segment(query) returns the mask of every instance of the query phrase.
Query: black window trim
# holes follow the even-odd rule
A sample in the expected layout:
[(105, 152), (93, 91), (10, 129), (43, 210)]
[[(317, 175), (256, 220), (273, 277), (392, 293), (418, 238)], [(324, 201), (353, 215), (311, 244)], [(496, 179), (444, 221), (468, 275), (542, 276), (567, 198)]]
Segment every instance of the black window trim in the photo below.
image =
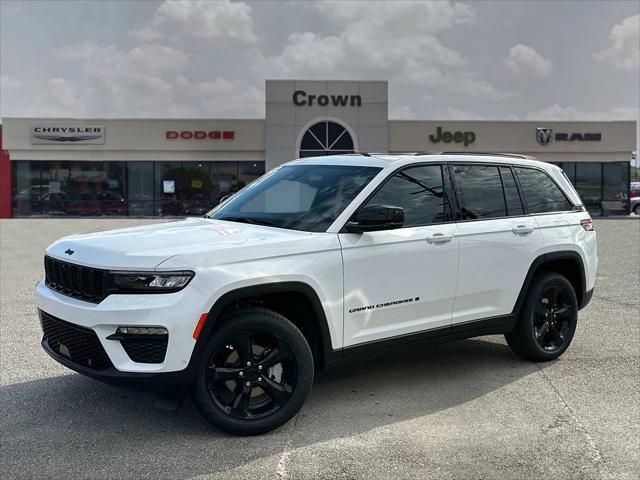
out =
[[(445, 201), (445, 221), (402, 228), (410, 228), (439, 225), (454, 223), (487, 221), (529, 217), (543, 215), (550, 215), (560, 213), (573, 213), (586, 211), (583, 205), (572, 202), (560, 186), (545, 170), (540, 167), (511, 163), (456, 161), (447, 161), (445, 162), (423, 162), (404, 165), (391, 172), (363, 201), (355, 210), (352, 216), (343, 224), (338, 233), (349, 233), (346, 229), (346, 225), (389, 180), (399, 171), (416, 166), (438, 165), (442, 167)], [(453, 165), (480, 165), (491, 166), (502, 167), (509, 168), (514, 178), (524, 213), (520, 215), (509, 215), (502, 217), (496, 217), (477, 219), (462, 219), (462, 215), (453, 172)], [(516, 172), (515, 167), (534, 169), (542, 172), (551, 180), (562, 193), (573, 208), (572, 210), (550, 212), (530, 213), (524, 195), (523, 190)], [(508, 214), (508, 207), (505, 199), (505, 210)]]
[[(544, 170), (538, 167), (521, 165), (512, 165), (512, 169), (520, 194), (522, 203), (526, 213), (533, 215), (564, 213), (571, 213), (577, 211), (578, 206), (582, 210), (583, 205), (576, 204), (569, 198), (561, 186)], [(546, 212), (530, 213), (528, 205), (517, 173), (516, 168), (521, 168), (535, 170), (542, 172), (556, 187), (564, 197), (568, 204), (573, 207), (569, 210), (561, 210)]]
[[(455, 197), (456, 211), (456, 218), (458, 222), (483, 221), (517, 217), (515, 216), (509, 216), (507, 203), (499, 167), (502, 166), (512, 166), (509, 164), (505, 164), (486, 162), (460, 162), (456, 161), (454, 162), (447, 162), (452, 190)], [(453, 167), (458, 165), (473, 166), (478, 166), (476, 165), (498, 167), (498, 173), (501, 183), (505, 208), (506, 216), (474, 219), (464, 219), (462, 213), (462, 209), (459, 195), (458, 194)], [(523, 208), (526, 210), (523, 202)]]
[(452, 217), (455, 210), (451, 201), (453, 199), (450, 180), (448, 173), (448, 162), (420, 162), (401, 166), (389, 173), (384, 179), (360, 204), (354, 211), (350, 218), (343, 224), (338, 233), (351, 233), (346, 230), (346, 226), (357, 214), (395, 175), (404, 170), (417, 167), (430, 166), (440, 166), (443, 182), (444, 217), (446, 221), (418, 225), (404, 226), (399, 229), (412, 228), (418, 228), (428, 226), (440, 225), (454, 223), (456, 220)]
[[(454, 162), (446, 162), (449, 170), (451, 188), (456, 207), (454, 215), (456, 222), (473, 222), (525, 217), (563, 213), (573, 213), (585, 210), (583, 206), (575, 203), (570, 200), (564, 191), (554, 179), (543, 169), (539, 167), (514, 163), (456, 161)], [(508, 207), (505, 199), (505, 210), (508, 216), (476, 219), (463, 219), (457, 189), (455, 183), (455, 178), (453, 168), (456, 165), (467, 165), (471, 166), (475, 165), (494, 166), (499, 167), (506, 167), (510, 168), (514, 177), (523, 208), (525, 213), (520, 215), (508, 215)], [(530, 212), (515, 168), (526, 168), (540, 171), (548, 177), (566, 198), (569, 204), (574, 207), (570, 210), (566, 210), (549, 212), (531, 213)]]

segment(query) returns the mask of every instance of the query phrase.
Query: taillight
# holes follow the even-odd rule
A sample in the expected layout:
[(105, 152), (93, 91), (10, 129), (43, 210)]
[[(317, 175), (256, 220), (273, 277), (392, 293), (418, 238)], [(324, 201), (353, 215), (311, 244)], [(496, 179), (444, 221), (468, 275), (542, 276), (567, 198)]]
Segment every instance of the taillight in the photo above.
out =
[(594, 231), (594, 227), (593, 224), (592, 219), (588, 218), (589, 219), (584, 219), (580, 221), (580, 223), (582, 227), (585, 231)]

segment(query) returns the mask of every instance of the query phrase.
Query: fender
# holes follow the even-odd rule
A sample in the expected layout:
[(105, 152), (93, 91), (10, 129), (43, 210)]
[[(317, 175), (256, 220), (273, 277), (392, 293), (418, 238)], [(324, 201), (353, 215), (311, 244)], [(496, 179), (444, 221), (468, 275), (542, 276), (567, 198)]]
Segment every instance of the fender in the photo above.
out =
[(194, 348), (187, 368), (190, 379), (194, 375), (200, 362), (201, 357), (206, 347), (208, 339), (219, 320), (221, 313), (225, 307), (234, 302), (243, 298), (268, 294), (293, 292), (305, 295), (311, 303), (319, 324), (323, 349), (322, 351), (324, 363), (332, 361), (340, 356), (342, 350), (333, 350), (326, 315), (319, 298), (314, 289), (306, 283), (293, 281), (289, 282), (277, 282), (262, 284), (239, 288), (228, 292), (218, 298), (210, 310)]
[(582, 258), (579, 253), (570, 250), (545, 253), (539, 256), (533, 261), (528, 271), (511, 314), (518, 316), (527, 291), (532, 280), (533, 276), (540, 266), (548, 262), (560, 260), (571, 260), (577, 263), (579, 271), (578, 279), (580, 284), (576, 292), (579, 308), (580, 309), (584, 308), (589, 302), (594, 291), (586, 292), (586, 278), (584, 264)]

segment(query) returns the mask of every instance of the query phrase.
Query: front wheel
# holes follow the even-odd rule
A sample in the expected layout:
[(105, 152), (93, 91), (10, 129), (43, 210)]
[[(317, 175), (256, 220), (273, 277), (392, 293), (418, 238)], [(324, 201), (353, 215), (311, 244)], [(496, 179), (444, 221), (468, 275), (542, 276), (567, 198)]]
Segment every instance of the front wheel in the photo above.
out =
[(212, 336), (207, 346), (192, 389), (194, 401), (201, 414), (215, 426), (229, 433), (240, 435), (252, 435), (265, 433), (284, 424), (297, 413), (305, 401), (313, 382), (314, 370), (312, 354), (308, 344), (302, 333), (287, 318), (266, 309), (254, 308), (232, 313), (224, 318), (221, 325)]
[(564, 276), (551, 272), (539, 272), (534, 278), (527, 293), (514, 331), (505, 335), (509, 347), (516, 353), (525, 358), (536, 361), (548, 361), (559, 357), (570, 345), (576, 329), (578, 308), (577, 299), (573, 286)]

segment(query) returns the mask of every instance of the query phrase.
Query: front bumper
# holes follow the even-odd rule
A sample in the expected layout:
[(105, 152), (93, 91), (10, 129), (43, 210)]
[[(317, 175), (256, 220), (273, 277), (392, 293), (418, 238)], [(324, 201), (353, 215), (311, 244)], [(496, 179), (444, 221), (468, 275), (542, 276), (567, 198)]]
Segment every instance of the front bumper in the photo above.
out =
[(83, 366), (68, 359), (52, 350), (47, 341), (43, 338), (42, 346), (46, 353), (59, 363), (72, 370), (89, 377), (117, 387), (138, 390), (152, 391), (159, 393), (178, 390), (186, 388), (191, 382), (192, 377), (190, 373), (186, 370), (176, 372), (158, 373), (122, 372), (113, 367), (103, 370), (96, 370)]
[[(128, 374), (132, 374), (141, 379), (145, 376), (184, 371), (188, 365), (196, 342), (193, 338), (193, 332), (200, 316), (205, 310), (208, 297), (191, 284), (179, 292), (166, 294), (146, 294), (135, 295), (113, 294), (97, 304), (87, 302), (63, 295), (50, 289), (41, 280), (36, 287), (36, 301), (38, 309), (49, 315), (65, 322), (92, 330), (97, 336), (113, 367), (106, 370), (96, 371), (81, 365), (77, 365), (57, 353), (43, 342), (44, 349), (59, 362), (72, 369), (93, 377), (99, 376), (110, 384), (115, 377), (122, 379)], [(106, 338), (115, 333), (118, 326), (143, 326), (164, 327), (168, 332), (168, 341), (164, 360), (160, 363), (142, 363), (133, 361), (125, 350), (120, 341)]]

